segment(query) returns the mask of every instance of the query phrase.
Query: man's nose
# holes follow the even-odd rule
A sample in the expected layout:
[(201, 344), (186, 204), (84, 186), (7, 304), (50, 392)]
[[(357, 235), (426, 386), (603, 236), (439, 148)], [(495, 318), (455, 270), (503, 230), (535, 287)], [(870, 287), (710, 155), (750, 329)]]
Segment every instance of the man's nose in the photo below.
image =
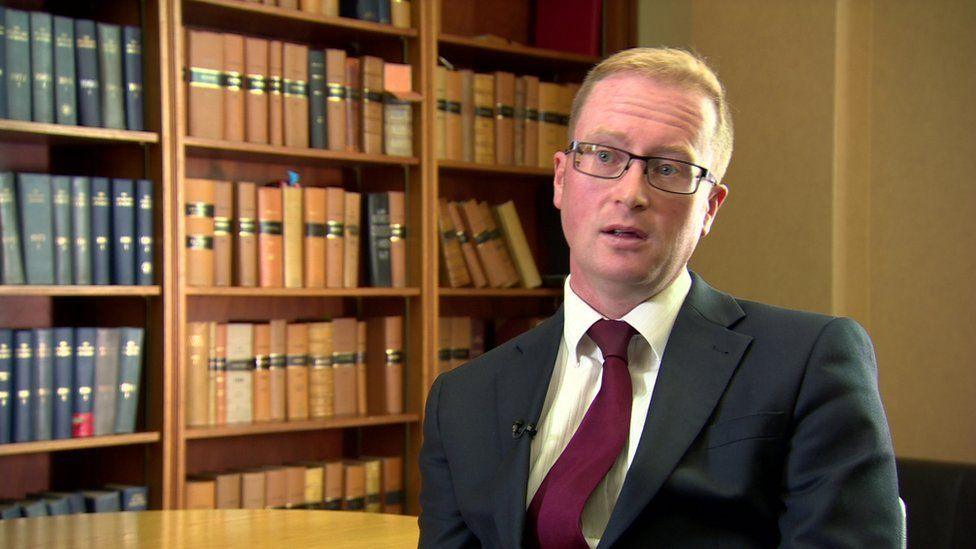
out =
[(627, 168), (614, 187), (616, 195), (615, 198), (624, 204), (629, 208), (640, 209), (646, 208), (649, 202), (649, 195), (650, 189), (644, 173), (646, 166), (644, 162), (638, 159), (632, 159)]

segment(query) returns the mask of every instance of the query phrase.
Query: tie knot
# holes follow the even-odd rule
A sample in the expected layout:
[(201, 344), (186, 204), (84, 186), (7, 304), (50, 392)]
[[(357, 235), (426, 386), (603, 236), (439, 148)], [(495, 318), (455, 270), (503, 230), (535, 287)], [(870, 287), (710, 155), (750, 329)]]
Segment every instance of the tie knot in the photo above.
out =
[(626, 362), (628, 360), (627, 353), (627, 347), (632, 336), (636, 334), (636, 330), (627, 323), (623, 321), (601, 319), (593, 324), (587, 332), (590, 337), (599, 347), (603, 355), (605, 360), (610, 356), (615, 356)]

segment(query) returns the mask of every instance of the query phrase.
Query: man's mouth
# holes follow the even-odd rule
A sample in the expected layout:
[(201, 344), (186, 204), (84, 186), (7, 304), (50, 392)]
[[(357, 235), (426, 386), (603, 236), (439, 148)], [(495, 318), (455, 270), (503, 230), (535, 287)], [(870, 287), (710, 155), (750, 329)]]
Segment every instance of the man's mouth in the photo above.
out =
[(601, 232), (610, 236), (621, 238), (634, 239), (644, 239), (648, 236), (646, 233), (636, 228), (627, 226), (610, 226), (603, 229)]

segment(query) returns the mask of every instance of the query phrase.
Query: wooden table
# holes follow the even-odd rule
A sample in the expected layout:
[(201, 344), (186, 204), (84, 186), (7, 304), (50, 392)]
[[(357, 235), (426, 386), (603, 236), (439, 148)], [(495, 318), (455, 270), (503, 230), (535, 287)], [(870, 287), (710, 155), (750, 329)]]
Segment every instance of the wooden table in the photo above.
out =
[(0, 547), (21, 548), (50, 547), (75, 547), (87, 549), (106, 549), (120, 547), (181, 548), (318, 547), (341, 548), (417, 548), (419, 533), (416, 517), (355, 512), (290, 510), (194, 510), (190, 511), (153, 511), (126, 513), (82, 514), (0, 521)]

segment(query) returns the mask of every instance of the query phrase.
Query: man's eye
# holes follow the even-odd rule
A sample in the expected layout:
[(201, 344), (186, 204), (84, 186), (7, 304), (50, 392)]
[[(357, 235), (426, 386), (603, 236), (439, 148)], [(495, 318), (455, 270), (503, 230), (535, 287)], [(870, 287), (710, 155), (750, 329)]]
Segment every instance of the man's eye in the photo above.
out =
[(681, 171), (679, 167), (673, 164), (662, 163), (655, 166), (654, 171), (655, 174), (668, 177), (677, 175), (681, 173)]
[(614, 155), (609, 151), (604, 150), (602, 151), (598, 151), (595, 153), (598, 160), (603, 163), (609, 163), (614, 161)]

